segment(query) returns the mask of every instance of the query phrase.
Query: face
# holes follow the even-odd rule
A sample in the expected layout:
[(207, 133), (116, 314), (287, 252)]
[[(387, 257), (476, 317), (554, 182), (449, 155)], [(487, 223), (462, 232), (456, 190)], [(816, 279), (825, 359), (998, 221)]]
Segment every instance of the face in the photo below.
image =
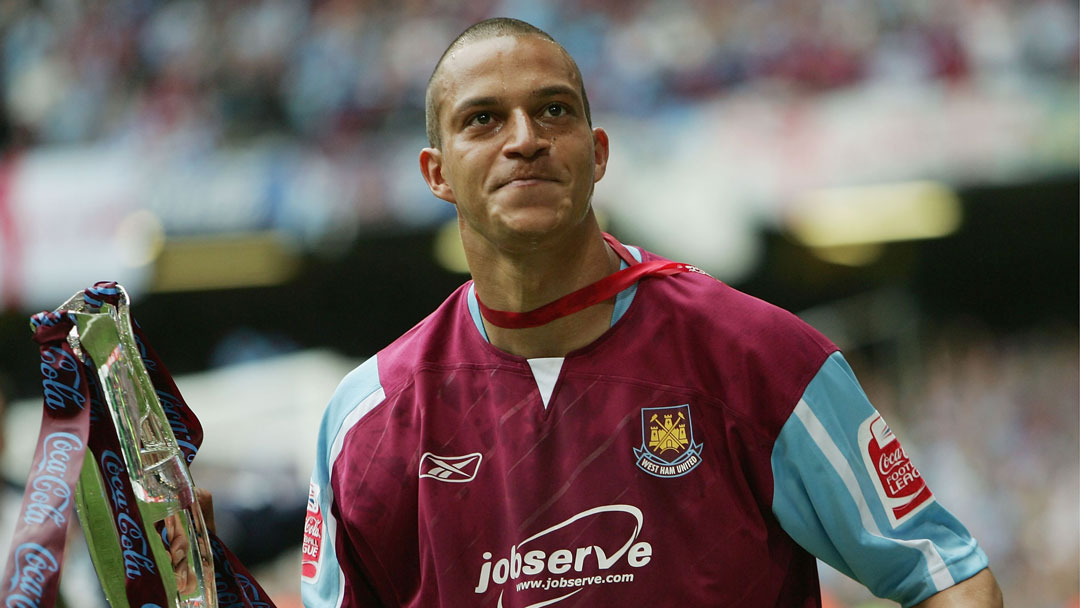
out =
[(436, 94), (442, 144), (440, 149), (426, 148), (420, 155), (421, 170), (433, 194), (457, 206), (463, 238), (467, 248), (472, 244), (489, 245), (509, 251), (532, 247), (565, 233), (591, 217), (590, 202), (594, 184), (604, 175), (608, 154), (607, 135), (600, 129), (591, 129), (585, 116), (580, 84), (567, 54), (553, 42), (534, 36), (504, 36), (471, 43), (453, 53), (443, 64)]

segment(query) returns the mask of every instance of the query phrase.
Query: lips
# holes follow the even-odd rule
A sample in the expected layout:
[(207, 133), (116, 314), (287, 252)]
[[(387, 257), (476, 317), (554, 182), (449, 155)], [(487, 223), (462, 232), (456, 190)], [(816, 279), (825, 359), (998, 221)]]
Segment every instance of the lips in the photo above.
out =
[(519, 185), (524, 186), (545, 183), (555, 183), (559, 181), (555, 178), (547, 174), (530, 172), (524, 172), (522, 173), (516, 173), (507, 178), (500, 180), (497, 184), (496, 189), (511, 185)]
[(505, 185), (510, 186), (526, 186), (543, 184), (548, 183), (555, 183), (554, 180), (535, 178), (525, 178), (521, 179), (515, 179)]

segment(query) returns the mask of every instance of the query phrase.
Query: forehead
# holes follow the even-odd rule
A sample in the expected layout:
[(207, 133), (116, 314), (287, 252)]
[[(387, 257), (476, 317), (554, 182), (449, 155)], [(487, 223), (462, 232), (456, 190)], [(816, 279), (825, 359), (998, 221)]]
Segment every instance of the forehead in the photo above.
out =
[(522, 91), (530, 91), (561, 84), (579, 91), (581, 85), (569, 56), (557, 43), (537, 36), (527, 35), (521, 36), (507, 35), (472, 42), (452, 52), (444, 61), (437, 80), (436, 101), (443, 109), (452, 108), (458, 102), (475, 96), (496, 97)]

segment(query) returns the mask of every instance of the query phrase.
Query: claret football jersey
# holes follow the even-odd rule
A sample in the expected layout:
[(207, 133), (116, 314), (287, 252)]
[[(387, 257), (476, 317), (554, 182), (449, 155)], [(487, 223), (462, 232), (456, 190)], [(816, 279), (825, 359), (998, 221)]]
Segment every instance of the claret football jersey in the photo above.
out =
[[(881, 416), (872, 408), (836, 347), (796, 317), (699, 273), (645, 279), (618, 296), (610, 330), (590, 345), (561, 358), (527, 360), (496, 349), (486, 340), (471, 283), (461, 286), (435, 313), (345, 377), (325, 413), (310, 494), (303, 549), (303, 599), (309, 607), (366, 606), (409, 607), (678, 606), (800, 607), (820, 605), (815, 555), (868, 586), (874, 593), (910, 605), (985, 568), (986, 557), (964, 528), (937, 501)], [(635, 258), (659, 259), (634, 248)]]

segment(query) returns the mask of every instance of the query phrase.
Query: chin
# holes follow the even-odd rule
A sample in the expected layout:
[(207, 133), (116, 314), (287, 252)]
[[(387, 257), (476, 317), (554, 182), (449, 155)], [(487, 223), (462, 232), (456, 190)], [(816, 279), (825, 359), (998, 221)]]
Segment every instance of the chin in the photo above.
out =
[(498, 232), (502, 246), (508, 250), (529, 250), (534, 249), (546, 242), (556, 239), (568, 231), (569, 227), (563, 218), (554, 218), (549, 215), (547, 218), (519, 218), (515, 221), (502, 223)]
[(545, 244), (560, 241), (573, 233), (588, 214), (588, 207), (583, 212), (565, 198), (553, 201), (549, 197), (539, 200), (519, 199), (503, 200), (488, 218), (488, 227), (486, 231), (491, 241), (497, 244), (500, 248), (510, 251), (522, 251), (533, 250)]
[(563, 204), (521, 202), (504, 208), (497, 216), (493, 217), (494, 224), (511, 234), (544, 234), (563, 227), (568, 223), (569, 211)]

